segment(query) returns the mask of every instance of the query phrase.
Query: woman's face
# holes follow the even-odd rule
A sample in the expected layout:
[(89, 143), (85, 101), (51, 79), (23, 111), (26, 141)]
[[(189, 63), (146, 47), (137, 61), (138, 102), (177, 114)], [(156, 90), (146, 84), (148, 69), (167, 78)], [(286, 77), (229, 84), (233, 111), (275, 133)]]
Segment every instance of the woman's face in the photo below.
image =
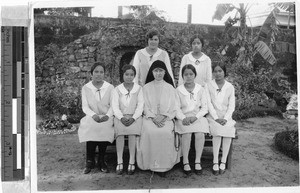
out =
[(125, 71), (123, 75), (123, 79), (125, 83), (132, 83), (135, 76), (134, 71), (131, 69), (129, 69)]
[(104, 79), (104, 71), (103, 67), (99, 65), (100, 66), (97, 66), (94, 70), (92, 74), (92, 81), (98, 82), (98, 83), (103, 81)]
[(195, 76), (194, 72), (190, 69), (185, 69), (184, 73), (183, 74), (183, 78), (186, 84), (187, 83), (194, 83)]
[(198, 38), (194, 39), (194, 41), (192, 43), (192, 48), (193, 52), (201, 52), (203, 44), (202, 46), (202, 44), (199, 38)]
[(165, 70), (161, 68), (155, 68), (152, 72), (155, 79), (155, 80), (159, 81), (163, 80), (165, 74)]
[(148, 46), (150, 49), (154, 49), (158, 48), (159, 40), (158, 36), (156, 35), (154, 36), (153, 37), (148, 39)]
[(223, 70), (220, 66), (216, 66), (213, 71), (213, 74), (216, 80), (223, 80), (225, 76), (225, 74)]

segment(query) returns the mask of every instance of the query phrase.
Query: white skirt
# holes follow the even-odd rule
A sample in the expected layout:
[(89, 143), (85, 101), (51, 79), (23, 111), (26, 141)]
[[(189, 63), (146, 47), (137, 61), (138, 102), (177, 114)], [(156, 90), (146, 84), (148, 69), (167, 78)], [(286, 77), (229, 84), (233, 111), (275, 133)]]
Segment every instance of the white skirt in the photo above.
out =
[(182, 120), (177, 120), (176, 123), (176, 129), (174, 130), (180, 134), (193, 133), (200, 132), (205, 133), (209, 133), (209, 127), (207, 119), (205, 117), (201, 117), (198, 119), (192, 124), (186, 126), (182, 124)]
[(224, 126), (218, 123), (210, 116), (209, 115), (207, 119), (209, 124), (209, 129), (212, 136), (216, 136), (229, 137), (234, 138), (235, 136), (236, 130), (234, 126), (236, 122), (235, 121), (231, 119), (227, 121), (227, 122)]
[(99, 123), (95, 121), (92, 117), (88, 116), (86, 116), (81, 119), (79, 128), (78, 132), (79, 140), (80, 144), (81, 142), (92, 141), (107, 141), (112, 143), (114, 140), (114, 134), (113, 121), (113, 117), (110, 117), (107, 121)]
[(174, 124), (171, 120), (167, 120), (164, 127), (159, 128), (155, 125), (151, 119), (143, 118), (143, 126), (141, 134), (137, 144), (137, 163), (138, 167), (142, 170), (149, 170), (159, 172), (164, 172), (172, 169), (174, 165), (180, 161), (180, 152), (176, 150), (174, 142), (175, 138), (174, 132), (173, 130)]
[(114, 119), (114, 126), (116, 137), (120, 135), (139, 135), (141, 134), (142, 122), (142, 117), (140, 117), (129, 126), (127, 127), (124, 125), (123, 124), (119, 119), (115, 118)]

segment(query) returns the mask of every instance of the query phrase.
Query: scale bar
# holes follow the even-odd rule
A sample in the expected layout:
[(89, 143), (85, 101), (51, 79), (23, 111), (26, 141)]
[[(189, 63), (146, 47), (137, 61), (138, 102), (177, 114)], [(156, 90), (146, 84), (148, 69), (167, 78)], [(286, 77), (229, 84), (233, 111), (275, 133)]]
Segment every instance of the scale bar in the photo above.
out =
[(17, 109), (18, 111), (17, 103), (17, 99), (12, 99), (12, 134), (17, 134)]

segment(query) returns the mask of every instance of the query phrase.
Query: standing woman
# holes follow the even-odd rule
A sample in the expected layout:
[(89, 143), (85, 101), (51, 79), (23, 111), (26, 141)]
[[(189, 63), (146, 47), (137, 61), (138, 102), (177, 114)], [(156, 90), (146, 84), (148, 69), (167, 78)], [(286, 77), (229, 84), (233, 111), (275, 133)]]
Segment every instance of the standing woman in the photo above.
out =
[(160, 39), (160, 35), (158, 31), (159, 30), (153, 29), (148, 31), (146, 35), (148, 46), (144, 48), (137, 51), (134, 57), (132, 66), (133, 65), (136, 69), (137, 73), (135, 77), (134, 82), (135, 82), (142, 86), (145, 84), (147, 74), (148, 74), (149, 69), (154, 61), (159, 60), (163, 61), (165, 63), (167, 70), (170, 75), (172, 79), (173, 84), (174, 83), (174, 79), (172, 70), (168, 53), (165, 51), (159, 48), (158, 47)]
[[(227, 157), (230, 149), (231, 141), (235, 136), (235, 132), (236, 130), (234, 126), (236, 122), (232, 119), (232, 115), (235, 109), (235, 91), (233, 85), (225, 80), (226, 72), (226, 68), (224, 64), (215, 64), (212, 69), (215, 79), (207, 84), (208, 103), (209, 113), (208, 120), (210, 127), (210, 132), (213, 137), (213, 172), (215, 175), (219, 173), (222, 174), (225, 172), (226, 166)], [(221, 142), (222, 140), (222, 154), (221, 163), (219, 166), (219, 153)]]
[(182, 143), (183, 165), (183, 169), (185, 174), (191, 174), (191, 169), (188, 158), (190, 148), (191, 140), (191, 136), (193, 132), (195, 136), (195, 148), (196, 152), (195, 161), (195, 173), (199, 175), (202, 173), (201, 160), (205, 139), (204, 133), (209, 133), (209, 128), (207, 120), (204, 116), (208, 113), (207, 102), (205, 88), (198, 84), (194, 82), (197, 75), (195, 67), (189, 63), (182, 68), (182, 76), (185, 83), (176, 88), (179, 98), (179, 108), (176, 115), (177, 119), (177, 132), (182, 135)]
[[(182, 68), (187, 64), (192, 64), (195, 68), (197, 73), (197, 77), (195, 78), (195, 82), (203, 86), (207, 83), (212, 80), (211, 61), (211, 59), (201, 51), (204, 45), (204, 40), (199, 34), (195, 34), (190, 40), (190, 44), (192, 47), (192, 51), (189, 53), (183, 56), (181, 63), (179, 74), (180, 76), (182, 73)], [(178, 85), (180, 85), (184, 83), (183, 77), (179, 76)]]
[(133, 82), (136, 72), (134, 66), (130, 65), (124, 65), (122, 69), (123, 78), (124, 82), (116, 87), (113, 92), (112, 102), (112, 106), (115, 117), (114, 120), (114, 125), (116, 133), (116, 137), (117, 157), (118, 162), (116, 172), (119, 175), (123, 173), (123, 160), (124, 140), (124, 136), (128, 134), (128, 144), (130, 157), (129, 160), (128, 171), (129, 176), (133, 174), (135, 170), (135, 158), (136, 140), (136, 136), (140, 135), (142, 124), (142, 118), (141, 116), (143, 111), (144, 101), (141, 86)]
[(95, 150), (97, 146), (99, 151), (98, 164), (100, 171), (107, 173), (108, 171), (107, 165), (104, 160), (105, 153), (108, 142), (112, 143), (114, 139), (113, 118), (113, 112), (111, 106), (111, 94), (114, 87), (110, 84), (104, 80), (105, 68), (103, 64), (96, 62), (91, 68), (92, 80), (83, 86), (82, 91), (82, 108), (86, 116), (81, 119), (79, 128), (78, 133), (80, 142), (86, 142), (86, 167), (84, 171), (85, 174), (89, 173), (95, 165)]
[(175, 164), (179, 162), (179, 155), (175, 148), (174, 142), (175, 138), (174, 133), (174, 124), (172, 120), (176, 114), (176, 106), (177, 98), (176, 91), (173, 85), (172, 79), (168, 72), (165, 63), (157, 59), (152, 65), (149, 70), (146, 81), (146, 84), (143, 88), (143, 93), (145, 105), (144, 106), (144, 112), (143, 125), (140, 139), (137, 150), (137, 163), (139, 168), (143, 170), (150, 170), (156, 172), (161, 176), (164, 177), (166, 173), (165, 172), (171, 169)]

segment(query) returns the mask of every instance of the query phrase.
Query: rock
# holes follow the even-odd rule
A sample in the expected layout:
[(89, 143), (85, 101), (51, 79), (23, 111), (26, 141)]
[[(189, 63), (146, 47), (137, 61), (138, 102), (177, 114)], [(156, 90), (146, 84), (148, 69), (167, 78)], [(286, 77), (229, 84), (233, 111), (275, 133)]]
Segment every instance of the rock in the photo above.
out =
[(68, 61), (75, 62), (73, 61), (77, 61), (76, 60), (74, 55), (70, 55), (68, 59)]
[(88, 48), (90, 53), (95, 51), (96, 49), (96, 47), (90, 47)]
[(290, 110), (298, 110), (298, 106), (297, 95), (295, 94), (293, 95), (292, 95), (286, 109), (287, 111)]
[(70, 68), (70, 72), (75, 73), (80, 72), (81, 71), (80, 67), (70, 67), (69, 70)]

